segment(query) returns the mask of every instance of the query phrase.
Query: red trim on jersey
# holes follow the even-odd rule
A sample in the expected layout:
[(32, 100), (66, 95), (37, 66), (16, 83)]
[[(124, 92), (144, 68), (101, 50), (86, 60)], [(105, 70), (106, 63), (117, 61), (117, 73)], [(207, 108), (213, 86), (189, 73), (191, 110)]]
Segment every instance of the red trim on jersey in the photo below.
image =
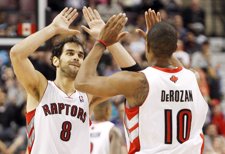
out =
[(136, 124), (131, 128), (129, 130), (130, 133), (138, 127), (139, 127), (139, 123)]
[[(26, 120), (27, 126), (29, 124), (34, 117), (35, 115), (36, 109), (35, 109), (31, 111), (27, 113), (26, 112), (25, 118), (26, 116)], [(30, 131), (31, 132), (27, 132), (28, 137), (29, 139), (31, 135), (34, 130), (34, 126)], [(30, 154), (32, 149), (32, 146), (27, 146), (28, 152)], [(33, 143), (32, 144), (33, 146)]]
[(135, 140), (131, 143), (130, 141), (130, 146), (128, 154), (134, 154), (139, 151), (140, 151), (140, 144), (139, 137), (135, 138), (137, 139), (133, 139)]
[(172, 68), (164, 68), (156, 66), (152, 66), (152, 68), (154, 68), (164, 72), (171, 73), (176, 73), (182, 70), (183, 68), (182, 67)]
[(201, 134), (200, 135), (203, 141), (201, 148), (201, 153), (199, 154), (203, 154), (204, 146), (204, 136), (205, 135)]
[(27, 124), (31, 123), (30, 122), (34, 116), (36, 111), (36, 109), (35, 109), (31, 111), (26, 113), (26, 116), (25, 114)]
[(28, 153), (31, 154), (32, 147), (29, 147), (28, 145), (27, 150), (28, 148)]
[(127, 117), (129, 120), (133, 118), (133, 117), (139, 113), (139, 107), (128, 108), (125, 104), (125, 110)]
[[(132, 141), (134, 142), (130, 142), (130, 147), (128, 153), (129, 154), (134, 154), (139, 151), (140, 151), (140, 143), (139, 136), (138, 136)], [(130, 120), (134, 117), (139, 114), (139, 107), (128, 108), (125, 104), (125, 112), (128, 119), (129, 120)], [(126, 130), (130, 133), (138, 127), (139, 127), (139, 122), (132, 127), (132, 128)], [(128, 127), (125, 124), (126, 128)], [(129, 134), (128, 135), (129, 137)]]

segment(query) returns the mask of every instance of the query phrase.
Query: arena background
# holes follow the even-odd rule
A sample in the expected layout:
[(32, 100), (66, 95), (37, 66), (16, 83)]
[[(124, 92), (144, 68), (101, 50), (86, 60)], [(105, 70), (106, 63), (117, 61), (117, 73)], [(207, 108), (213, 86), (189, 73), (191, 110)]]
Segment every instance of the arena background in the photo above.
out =
[[(125, 37), (121, 42), (124, 46), (141, 66), (142, 68), (146, 68), (146, 61), (144, 56), (145, 44), (143, 39), (135, 32), (135, 28), (145, 29), (144, 11), (150, 8), (160, 12), (163, 20), (168, 22), (175, 26), (179, 34), (178, 48), (175, 54), (183, 63), (186, 68), (193, 68), (198, 72), (198, 76), (200, 80), (199, 85), (203, 95), (209, 104), (210, 109), (204, 126), (205, 140), (205, 147), (204, 154), (225, 154), (225, 101), (224, 99), (225, 87), (225, 2), (224, 0), (0, 0), (0, 153), (2, 153), (1, 147), (6, 146), (9, 153), (24, 154), (27, 142), (24, 116), (25, 112), (26, 94), (13, 73), (9, 58), (9, 52), (11, 47), (20, 40), (50, 23), (57, 13), (67, 6), (77, 8), (80, 13), (76, 21), (72, 24), (72, 28), (80, 29), (80, 25), (86, 24), (82, 16), (81, 10), (83, 6), (90, 6), (97, 9), (105, 21), (112, 15), (118, 13), (125, 12), (129, 19), (125, 29), (130, 32), (129, 36)], [(47, 42), (34, 53), (30, 58), (36, 69), (43, 73), (49, 80), (54, 80), (55, 74), (50, 62), (51, 50), (50, 52), (51, 43)], [(111, 119), (123, 132), (122, 117), (124, 111), (122, 103), (124, 99), (121, 95), (110, 99), (113, 109)], [(107, 50), (102, 58), (98, 70), (99, 74), (104, 75), (110, 75), (120, 70)], [(88, 53), (93, 45), (94, 41), (85, 31), (80, 38), (86, 46), (86, 52)]]

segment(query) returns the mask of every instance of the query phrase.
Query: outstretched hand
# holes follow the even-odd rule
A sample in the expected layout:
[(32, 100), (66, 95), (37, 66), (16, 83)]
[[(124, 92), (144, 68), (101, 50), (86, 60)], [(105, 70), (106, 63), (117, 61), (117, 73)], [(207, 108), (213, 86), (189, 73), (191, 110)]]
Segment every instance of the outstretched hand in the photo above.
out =
[(146, 38), (146, 37), (148, 33), (151, 29), (156, 23), (161, 22), (161, 16), (159, 12), (157, 12), (157, 15), (154, 10), (148, 9), (148, 11), (145, 11), (145, 17), (146, 27), (147, 29), (145, 33), (144, 31), (140, 29), (136, 29), (136, 33), (137, 31), (142, 37)]
[(67, 7), (65, 8), (55, 17), (50, 25), (51, 26), (53, 26), (58, 34), (75, 34), (75, 35), (80, 33), (80, 31), (71, 29), (69, 27), (73, 21), (77, 18), (78, 14), (77, 10), (72, 8), (70, 8), (68, 9)]
[(90, 35), (96, 39), (98, 39), (99, 34), (101, 30), (102, 30), (105, 25), (105, 23), (102, 19), (99, 13), (96, 9), (93, 10), (92, 8), (88, 7), (89, 8), (85, 7), (84, 7), (82, 11), (83, 11), (83, 14), (86, 21), (89, 27), (88, 29), (87, 27), (82, 25), (81, 28), (85, 31)]
[(121, 14), (115, 15), (113, 15), (108, 21), (104, 27), (101, 31), (99, 35), (99, 40), (103, 41), (106, 45), (107, 46), (109, 46), (117, 42), (128, 33), (126, 32), (122, 32), (122, 30), (124, 27), (128, 19), (127, 18), (125, 14), (119, 13)]

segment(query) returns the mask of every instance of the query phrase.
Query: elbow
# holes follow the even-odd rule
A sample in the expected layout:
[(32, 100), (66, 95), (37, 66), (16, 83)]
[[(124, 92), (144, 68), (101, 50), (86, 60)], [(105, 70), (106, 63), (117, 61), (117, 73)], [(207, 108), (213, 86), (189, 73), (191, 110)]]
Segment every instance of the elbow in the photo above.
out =
[(21, 55), (19, 53), (15, 48), (16, 47), (12, 47), (10, 50), (10, 59), (17, 58)]

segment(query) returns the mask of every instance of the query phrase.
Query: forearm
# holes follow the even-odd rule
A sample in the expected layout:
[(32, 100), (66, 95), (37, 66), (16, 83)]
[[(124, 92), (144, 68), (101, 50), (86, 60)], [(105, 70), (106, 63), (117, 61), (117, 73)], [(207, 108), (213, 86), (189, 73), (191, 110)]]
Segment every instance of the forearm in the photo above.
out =
[(84, 82), (88, 82), (89, 78), (96, 75), (96, 72), (97, 66), (103, 53), (105, 49), (105, 47), (99, 43), (95, 43), (94, 47), (92, 49), (89, 53), (85, 60), (82, 64), (78, 73), (76, 77), (76, 80), (75, 85), (82, 84)]
[(117, 63), (121, 68), (124, 68), (132, 66), (136, 64), (135, 60), (132, 57), (120, 43), (116, 43), (108, 47), (108, 49), (111, 53), (113, 57)]
[(56, 30), (51, 26), (47, 26), (41, 30), (29, 36), (15, 45), (16, 46), (13, 46), (10, 53), (14, 55), (14, 56), (18, 56), (20, 58), (26, 58), (35, 51), (36, 51), (38, 47), (39, 47), (46, 41), (51, 38), (55, 35), (56, 35)]

